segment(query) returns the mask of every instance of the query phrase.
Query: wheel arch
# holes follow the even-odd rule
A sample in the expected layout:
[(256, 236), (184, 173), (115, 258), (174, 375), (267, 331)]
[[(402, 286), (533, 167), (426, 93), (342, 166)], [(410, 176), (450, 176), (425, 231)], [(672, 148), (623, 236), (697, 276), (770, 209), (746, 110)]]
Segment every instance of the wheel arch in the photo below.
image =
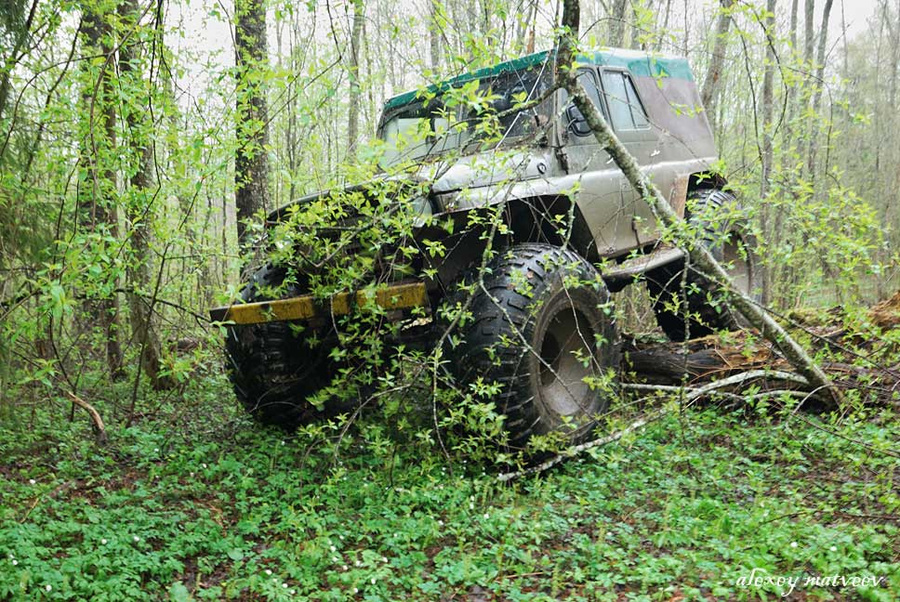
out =
[(709, 170), (692, 173), (688, 178), (687, 194), (702, 189), (724, 189), (728, 183), (726, 178), (719, 173)]
[[(540, 243), (569, 248), (590, 262), (595, 263), (599, 261), (595, 243), (589, 227), (577, 204), (567, 195), (547, 195), (517, 198), (505, 201), (501, 218), (504, 227), (498, 230), (493, 246), (499, 250), (526, 243)], [(487, 220), (482, 220), (475, 226), (470, 225), (470, 211), (491, 212), (494, 208), (486, 208), (470, 209), (452, 214), (458, 228), (456, 233), (446, 237), (444, 244), (449, 252), (439, 262), (429, 266), (437, 269), (445, 290), (465, 272), (482, 259), (487, 243), (487, 236), (490, 226)]]
[(505, 211), (507, 221), (513, 229), (512, 244), (533, 243), (543, 243), (567, 247), (592, 263), (599, 261), (593, 236), (579, 206), (570, 196), (562, 194), (514, 199), (508, 203)]

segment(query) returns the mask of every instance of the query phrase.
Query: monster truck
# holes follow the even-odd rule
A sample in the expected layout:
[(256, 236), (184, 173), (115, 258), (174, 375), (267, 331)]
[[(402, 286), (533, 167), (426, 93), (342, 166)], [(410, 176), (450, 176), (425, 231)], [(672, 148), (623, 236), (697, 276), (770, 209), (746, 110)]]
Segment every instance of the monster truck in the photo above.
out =
[[(228, 367), (237, 397), (253, 416), (266, 423), (293, 426), (348, 408), (317, 395), (341, 369), (340, 319), (366, 304), (378, 306), (384, 318), (408, 325), (393, 332), (415, 331), (424, 345), (440, 343), (447, 368), (462, 386), (477, 382), (495, 384), (494, 405), (503, 413), (510, 447), (521, 447), (534, 435), (560, 431), (573, 442), (586, 436), (615, 393), (609, 383), (619, 364), (616, 327), (610, 307), (610, 293), (642, 280), (650, 289), (659, 326), (674, 340), (736, 326), (733, 315), (714, 293), (715, 285), (687, 265), (685, 252), (664, 243), (653, 213), (598, 144), (580, 112), (554, 84), (552, 52), (540, 52), (388, 99), (377, 131), (386, 175), (364, 185), (306, 196), (268, 215), (269, 230), (313, 210), (341, 206), (331, 226), (320, 226), (316, 235), (323, 245), (340, 241), (310, 260), (318, 244), (283, 245), (258, 268), (235, 303), (210, 311), (213, 319), (225, 323)], [(754, 264), (740, 219), (731, 217), (735, 199), (712, 168), (717, 159), (713, 137), (687, 59), (611, 48), (578, 56), (579, 81), (622, 141), (675, 210), (699, 232), (698, 238), (727, 265), (739, 286), (749, 291), (754, 285)], [(379, 221), (371, 207), (412, 211), (413, 228), (403, 241), (361, 236), (360, 221)], [(367, 253), (370, 258), (347, 289), (322, 292), (315, 275), (325, 265)], [(384, 260), (399, 248), (442, 249), (442, 253), (414, 252), (401, 269)], [(299, 227), (316, 227), (315, 218), (305, 218)]]

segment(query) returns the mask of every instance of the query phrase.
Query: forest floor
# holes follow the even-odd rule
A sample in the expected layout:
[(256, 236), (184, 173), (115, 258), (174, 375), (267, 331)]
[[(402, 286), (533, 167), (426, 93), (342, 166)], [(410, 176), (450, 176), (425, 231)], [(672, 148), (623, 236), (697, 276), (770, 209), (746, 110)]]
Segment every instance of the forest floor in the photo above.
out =
[(19, 600), (553, 600), (880, 600), (900, 600), (900, 426), (896, 404), (862, 405), (841, 414), (778, 410), (774, 404), (708, 405), (670, 412), (638, 432), (574, 458), (549, 471), (503, 484), (490, 471), (461, 460), (449, 461), (425, 441), (390, 444), (363, 431), (377, 427), (365, 422), (351, 429), (338, 455), (318, 432), (290, 434), (257, 426), (241, 414), (216, 359), (208, 356), (178, 394), (144, 399), (145, 412), (130, 426), (124, 426), (124, 409), (110, 400), (131, 398), (126, 382), (93, 400), (108, 420), (109, 444), (97, 446), (81, 410), (70, 423), (68, 406), (52, 400), (0, 410), (0, 599)]

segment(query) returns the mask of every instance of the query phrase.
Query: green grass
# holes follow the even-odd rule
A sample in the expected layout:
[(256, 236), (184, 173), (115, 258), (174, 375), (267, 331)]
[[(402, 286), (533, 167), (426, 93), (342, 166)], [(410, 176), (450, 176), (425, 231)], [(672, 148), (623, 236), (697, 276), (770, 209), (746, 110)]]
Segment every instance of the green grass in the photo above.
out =
[(588, 600), (775, 599), (788, 588), (743, 586), (737, 581), (757, 568), (756, 576), (831, 576), (884, 578), (879, 587), (798, 585), (792, 595), (805, 599), (895, 600), (900, 595), (898, 461), (886, 452), (900, 440), (900, 424), (888, 409), (832, 425), (804, 413), (785, 420), (713, 407), (665, 417), (627, 441), (608, 446), (547, 473), (504, 486), (472, 464), (450, 463), (423, 445), (367, 444), (359, 430), (376, 428), (372, 421), (352, 430), (337, 459), (321, 438), (262, 429), (241, 417), (223, 381), (194, 386), (179, 404), (170, 403), (132, 428), (110, 428), (111, 444), (97, 449), (86, 426), (65, 421), (67, 409), (37, 412), (29, 425), (23, 415), (0, 426), (0, 599), (109, 600), (348, 600)]

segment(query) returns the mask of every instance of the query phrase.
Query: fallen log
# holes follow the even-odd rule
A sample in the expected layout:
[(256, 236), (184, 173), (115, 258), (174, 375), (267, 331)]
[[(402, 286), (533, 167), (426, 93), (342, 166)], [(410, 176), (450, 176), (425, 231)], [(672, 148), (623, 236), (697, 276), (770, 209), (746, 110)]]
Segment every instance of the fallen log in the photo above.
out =
[[(623, 344), (622, 381), (633, 389), (646, 390), (684, 387), (701, 390), (706, 383), (719, 382), (737, 376), (736, 386), (716, 391), (738, 394), (752, 384), (768, 395), (773, 391), (799, 391), (807, 393), (809, 399), (816, 399), (830, 405), (821, 385), (810, 384), (808, 378), (795, 370), (774, 345), (763, 339), (754, 331), (729, 333), (726, 337), (710, 336), (683, 342), (642, 341), (632, 338)], [(869, 320), (877, 329), (874, 334), (867, 332), (863, 344), (859, 340), (862, 335), (838, 322), (839, 318), (832, 315), (827, 324), (802, 327), (805, 331), (829, 350), (830, 359), (819, 364), (835, 387), (843, 391), (858, 388), (865, 403), (900, 407), (897, 394), (900, 389), (900, 365), (892, 365), (896, 360), (896, 338), (891, 331), (900, 326), (900, 291), (890, 299), (874, 306), (868, 313)], [(755, 374), (754, 378), (741, 380), (740, 375)], [(792, 374), (796, 379), (784, 379), (784, 374)]]
[(761, 342), (750, 341), (744, 333), (738, 333), (727, 342), (713, 335), (685, 342), (646, 343), (632, 339), (626, 341), (623, 347), (622, 373), (626, 382), (634, 382), (665, 385), (691, 385), (700, 382), (707, 382), (741, 372), (760, 369), (789, 370), (791, 365)]

